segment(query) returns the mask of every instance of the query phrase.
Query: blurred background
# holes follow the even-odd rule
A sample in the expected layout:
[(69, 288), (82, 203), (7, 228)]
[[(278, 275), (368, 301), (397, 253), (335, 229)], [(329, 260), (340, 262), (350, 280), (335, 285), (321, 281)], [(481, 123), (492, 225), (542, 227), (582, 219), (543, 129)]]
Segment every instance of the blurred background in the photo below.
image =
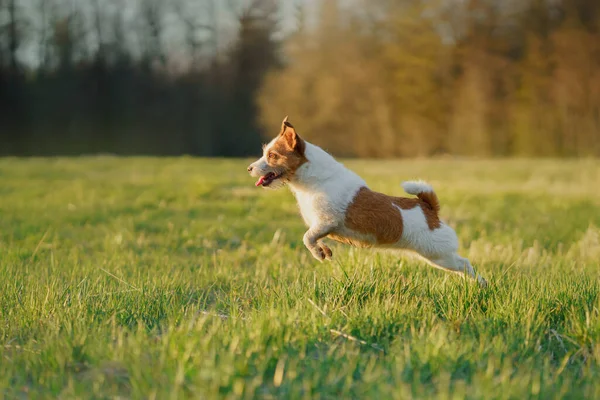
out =
[(0, 0), (0, 155), (59, 155), (104, 153), (161, 155), (242, 156), (259, 154), (261, 141), (276, 134), (283, 117), (288, 114), (301, 135), (339, 156), (368, 157), (434, 156), (447, 154), (471, 156), (538, 156), (567, 157), (600, 155), (600, 0), (129, 0)]

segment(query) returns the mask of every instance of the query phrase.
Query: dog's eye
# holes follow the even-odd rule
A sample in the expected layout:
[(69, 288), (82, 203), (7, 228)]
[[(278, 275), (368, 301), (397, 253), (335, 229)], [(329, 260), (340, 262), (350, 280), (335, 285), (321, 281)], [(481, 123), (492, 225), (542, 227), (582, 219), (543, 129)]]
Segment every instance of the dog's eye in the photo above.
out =
[(271, 159), (276, 159), (277, 155), (275, 153), (271, 152), (268, 153), (268, 158)]

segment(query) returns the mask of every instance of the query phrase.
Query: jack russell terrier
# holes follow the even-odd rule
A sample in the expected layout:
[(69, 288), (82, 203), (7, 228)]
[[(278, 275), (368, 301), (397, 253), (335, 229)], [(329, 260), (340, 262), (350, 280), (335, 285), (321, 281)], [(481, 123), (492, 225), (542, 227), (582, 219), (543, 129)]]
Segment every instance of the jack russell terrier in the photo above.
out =
[(331, 259), (333, 251), (321, 240), (327, 237), (336, 241), (359, 247), (372, 247), (402, 249), (416, 252), (434, 266), (475, 279), (484, 287), (487, 283), (481, 276), (476, 274), (469, 260), (458, 255), (458, 239), (454, 230), (439, 219), (440, 205), (437, 196), (430, 185), (424, 182), (405, 182), (401, 185), (407, 193), (417, 198), (393, 197), (370, 190), (364, 180), (348, 169), (319, 147), (302, 139), (285, 117), (279, 135), (263, 148), (263, 156), (247, 168), (251, 176), (259, 178), (255, 185), (277, 190), (287, 184), (297, 199), (302, 216), (309, 229), (304, 235), (303, 243), (317, 260)]

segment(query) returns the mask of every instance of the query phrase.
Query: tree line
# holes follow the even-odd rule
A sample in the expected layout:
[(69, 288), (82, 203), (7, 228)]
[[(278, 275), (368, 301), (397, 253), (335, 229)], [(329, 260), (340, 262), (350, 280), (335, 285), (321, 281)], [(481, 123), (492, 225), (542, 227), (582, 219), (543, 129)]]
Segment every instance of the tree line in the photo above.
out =
[(292, 116), (301, 133), (340, 154), (367, 157), (423, 156), (445, 154), (488, 156), (600, 156), (600, 2), (596, 0), (528, 0), (516, 1), (476, 0), (428, 2), (417, 0), (358, 0), (354, 7), (344, 7), (341, 2), (322, 2), (320, 22), (311, 30), (304, 23), (285, 44), (285, 67), (270, 72), (259, 97), (262, 111), (261, 120), (273, 130), (284, 109)]
[(275, 133), (283, 116), (289, 114), (300, 134), (338, 155), (365, 157), (399, 157), (449, 154), (479, 156), (600, 156), (600, 3), (596, 0), (442, 0), (435, 2), (416, 0), (321, 0), (311, 8), (298, 1), (294, 16), (283, 15), (276, 0), (0, 0), (0, 155), (38, 155), (96, 153), (226, 156), (257, 154), (261, 142)]
[[(265, 72), (277, 64), (276, 21), (276, 4), (269, 0), (241, 1), (189, 0), (0, 0), (0, 154), (39, 155), (97, 153), (226, 156), (242, 156), (261, 144), (255, 97)], [(232, 30), (222, 26), (229, 21), (234, 22)]]

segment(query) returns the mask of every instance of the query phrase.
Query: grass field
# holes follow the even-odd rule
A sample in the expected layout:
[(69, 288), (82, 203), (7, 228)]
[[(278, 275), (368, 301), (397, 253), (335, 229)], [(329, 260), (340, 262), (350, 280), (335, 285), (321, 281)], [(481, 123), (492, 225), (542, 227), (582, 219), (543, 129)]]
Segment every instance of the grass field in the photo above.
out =
[(463, 252), (491, 284), (485, 289), (401, 255), (333, 246), (334, 262), (318, 264), (302, 246), (303, 225), (290, 191), (271, 192), (255, 188), (244, 170), (248, 160), (149, 159), (100, 157), (63, 159), (0, 160), (0, 398), (326, 398), (397, 399), (420, 398), (600, 398), (600, 161), (352, 161), (347, 164), (364, 176), (373, 189), (401, 195), (400, 181), (420, 177), (432, 182), (442, 202), (442, 216), (457, 229)]

